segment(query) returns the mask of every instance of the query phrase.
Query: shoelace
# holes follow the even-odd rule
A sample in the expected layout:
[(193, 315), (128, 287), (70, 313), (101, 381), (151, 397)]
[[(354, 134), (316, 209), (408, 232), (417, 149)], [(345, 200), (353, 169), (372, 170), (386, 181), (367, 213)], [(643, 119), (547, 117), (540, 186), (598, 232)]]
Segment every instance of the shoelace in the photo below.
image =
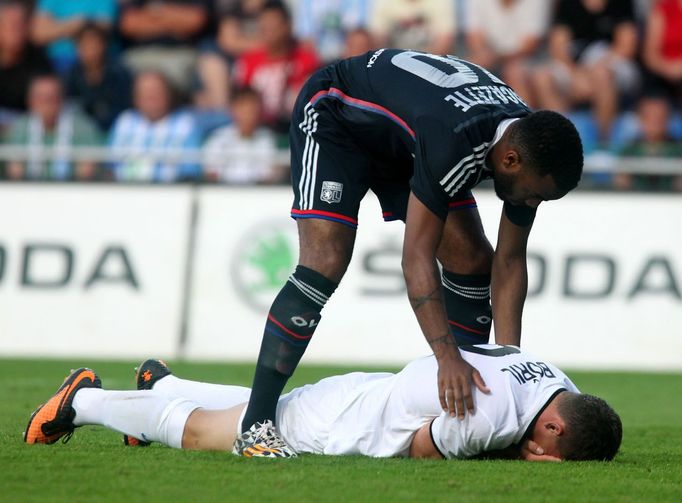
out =
[(72, 430), (62, 437), (62, 443), (65, 444), (69, 442), (73, 435), (74, 431), (75, 430)]
[(277, 433), (274, 428), (271, 422), (269, 421), (261, 425), (261, 427), (257, 429), (256, 434), (256, 438), (262, 438), (265, 442), (269, 448), (275, 448), (284, 450), (289, 452), (290, 448)]

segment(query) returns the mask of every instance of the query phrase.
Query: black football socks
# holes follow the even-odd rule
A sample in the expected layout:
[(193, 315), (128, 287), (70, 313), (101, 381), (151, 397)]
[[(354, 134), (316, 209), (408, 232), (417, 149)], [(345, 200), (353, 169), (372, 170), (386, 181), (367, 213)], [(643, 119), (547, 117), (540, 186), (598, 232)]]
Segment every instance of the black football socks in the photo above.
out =
[(305, 351), (321, 318), (321, 310), (339, 285), (311, 269), (299, 265), (290, 277), (274, 301), (268, 314), (254, 378), (250, 400), (242, 424), (242, 432), (254, 424), (269, 419), (275, 422), (275, 416), (277, 401), (288, 379), (292, 375)]
[(446, 310), (448, 318), (448, 323), (452, 334), (460, 345), (475, 344), (483, 344), (488, 342), (492, 323), (492, 314), (490, 302), (490, 274), (468, 275), (457, 274), (443, 269), (442, 279)]

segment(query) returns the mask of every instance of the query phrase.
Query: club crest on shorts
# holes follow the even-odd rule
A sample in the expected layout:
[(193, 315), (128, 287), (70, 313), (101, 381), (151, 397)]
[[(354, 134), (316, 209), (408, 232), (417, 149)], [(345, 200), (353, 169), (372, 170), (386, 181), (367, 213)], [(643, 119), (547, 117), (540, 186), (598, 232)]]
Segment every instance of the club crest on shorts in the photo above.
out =
[(329, 181), (323, 181), (321, 191), (320, 198), (321, 200), (330, 204), (339, 203), (341, 200), (343, 188), (343, 184), (341, 183)]

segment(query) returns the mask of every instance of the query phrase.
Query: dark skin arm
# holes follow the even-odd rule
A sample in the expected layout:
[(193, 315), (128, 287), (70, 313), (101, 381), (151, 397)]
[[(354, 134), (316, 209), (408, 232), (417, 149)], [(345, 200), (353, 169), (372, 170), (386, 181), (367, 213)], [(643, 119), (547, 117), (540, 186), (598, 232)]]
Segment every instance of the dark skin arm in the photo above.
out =
[(457, 414), (460, 418), (464, 418), (466, 410), (473, 413), (474, 407), (472, 389), (472, 385), (476, 385), (483, 393), (489, 391), (479, 373), (462, 358), (455, 340), (450, 333), (444, 303), (440, 275), (436, 259), (436, 254), (442, 235), (444, 223), (421, 202), (414, 194), (410, 194), (406, 223), (402, 262), (409, 300), (425, 338), (431, 347), (438, 362), (438, 387), (441, 406), (453, 416)]
[(522, 313), (527, 291), (527, 271), (526, 250), (528, 239), (532, 226), (522, 227), (513, 224), (507, 217), (503, 209), (498, 234), (498, 242), (493, 259), (491, 283), (491, 295), (496, 344), (520, 346)]

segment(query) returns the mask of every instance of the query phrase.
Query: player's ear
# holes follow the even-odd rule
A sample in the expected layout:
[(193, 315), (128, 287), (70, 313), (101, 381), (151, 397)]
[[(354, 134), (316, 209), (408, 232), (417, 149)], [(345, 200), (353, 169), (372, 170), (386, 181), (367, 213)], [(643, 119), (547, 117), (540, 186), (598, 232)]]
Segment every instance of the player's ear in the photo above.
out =
[(564, 434), (565, 428), (564, 424), (559, 421), (549, 421), (544, 424), (545, 431), (553, 436), (559, 437)]
[(521, 171), (522, 167), (519, 152), (513, 149), (508, 149), (505, 153), (503, 157), (502, 163), (505, 171), (510, 174), (515, 174)]

